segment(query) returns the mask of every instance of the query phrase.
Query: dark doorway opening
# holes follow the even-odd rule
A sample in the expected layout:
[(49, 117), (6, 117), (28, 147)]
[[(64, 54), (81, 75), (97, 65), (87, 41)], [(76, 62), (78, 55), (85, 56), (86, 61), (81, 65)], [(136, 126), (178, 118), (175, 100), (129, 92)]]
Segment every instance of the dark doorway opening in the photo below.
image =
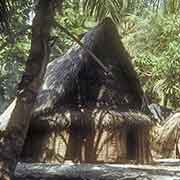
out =
[(130, 160), (135, 160), (136, 156), (137, 141), (136, 140), (136, 134), (134, 129), (129, 129), (127, 133), (127, 159)]

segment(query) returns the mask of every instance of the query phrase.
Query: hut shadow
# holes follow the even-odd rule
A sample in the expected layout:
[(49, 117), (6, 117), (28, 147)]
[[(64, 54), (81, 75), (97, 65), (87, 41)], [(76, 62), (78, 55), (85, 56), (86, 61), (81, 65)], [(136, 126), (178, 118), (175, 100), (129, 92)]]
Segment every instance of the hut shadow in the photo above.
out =
[[(60, 163), (68, 162), (79, 163), (147, 163), (151, 161), (149, 144), (148, 139), (149, 127), (148, 120), (140, 120), (141, 116), (136, 114), (137, 113), (132, 114), (128, 112), (123, 113), (117, 111), (113, 111), (107, 107), (95, 108), (92, 106), (78, 109), (65, 108), (61, 109), (53, 119), (39, 120), (35, 120), (36, 124), (31, 123), (31, 126), (22, 153), (21, 160), (27, 162), (37, 162)], [(39, 123), (41, 129), (37, 128)], [(143, 125), (147, 123), (147, 125)]]
[[(75, 163), (83, 163), (81, 162), (90, 163), (106, 163), (104, 162), (113, 163), (129, 163), (127, 162), (135, 163), (138, 161), (144, 163), (144, 160), (149, 161), (150, 159), (148, 150), (149, 151), (148, 142), (140, 136), (144, 136), (149, 130), (145, 130), (141, 135), (142, 128), (136, 128), (129, 127), (124, 124), (123, 120), (106, 108), (95, 109), (93, 108), (85, 108), (79, 112), (71, 112), (71, 118), (72, 124), (68, 130), (69, 136), (68, 142), (66, 147), (66, 151), (64, 160), (71, 161)], [(80, 116), (76, 115), (80, 113)], [(144, 153), (145, 150), (148, 153)]]
[(137, 163), (146, 163), (150, 161), (149, 142), (146, 141), (145, 136), (148, 140), (149, 126), (133, 125), (140, 116), (131, 115), (134, 120), (130, 120), (131, 116), (129, 113), (123, 115), (119, 112), (113, 111), (107, 108), (103, 108), (85, 107), (87, 108), (75, 109), (65, 108), (56, 114), (59, 114), (53, 119), (40, 120), (36, 120), (35, 122), (40, 124), (41, 132), (39, 129), (35, 129), (34, 126), (39, 126), (32, 123), (22, 152), (21, 160), (27, 162), (37, 162), (60, 163), (68, 162), (79, 163)]

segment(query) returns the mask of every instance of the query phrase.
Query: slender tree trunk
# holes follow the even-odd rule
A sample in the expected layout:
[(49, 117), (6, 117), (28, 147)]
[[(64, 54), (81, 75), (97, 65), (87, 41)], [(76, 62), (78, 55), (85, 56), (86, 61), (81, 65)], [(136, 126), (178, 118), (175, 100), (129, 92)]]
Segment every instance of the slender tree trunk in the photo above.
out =
[[(5, 131), (0, 133), (0, 180), (9, 180), (13, 175), (14, 169), (20, 155), (22, 149), (29, 125), (30, 117), (31, 117), (31, 113), (38, 90), (41, 84), (46, 67), (49, 57), (49, 49), (48, 42), (52, 25), (55, 9), (56, 4), (55, 0), (39, 0), (36, 11), (36, 15), (33, 21), (32, 28), (32, 37), (30, 53), (26, 64), (26, 68), (21, 81), (18, 87), (17, 96), (14, 102), (14, 106), (9, 117), (9, 122), (7, 127)], [(61, 4), (63, 0), (59, 0), (58, 3)]]

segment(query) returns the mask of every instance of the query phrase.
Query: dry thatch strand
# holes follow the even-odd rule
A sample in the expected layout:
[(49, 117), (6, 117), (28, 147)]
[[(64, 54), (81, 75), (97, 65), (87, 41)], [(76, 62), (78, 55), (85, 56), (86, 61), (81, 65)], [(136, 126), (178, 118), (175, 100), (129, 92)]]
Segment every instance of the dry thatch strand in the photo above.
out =
[[(146, 116), (139, 112), (119, 112), (106, 107), (102, 108), (94, 108), (93, 106), (79, 109), (65, 108), (60, 112), (47, 115), (48, 116), (41, 116), (37, 119), (32, 119), (22, 158), (24, 161), (37, 162), (35, 161), (42, 162), (60, 163), (67, 161), (92, 163), (99, 162), (123, 163), (128, 162), (135, 163), (149, 163), (152, 159), (150, 151), (149, 136), (149, 132), (153, 122)], [(33, 143), (33, 149), (31, 148)], [(32, 154), (28, 153), (32, 151)]]
[(180, 138), (180, 112), (177, 112), (169, 118), (166, 122), (159, 130), (159, 136), (157, 140), (157, 141), (160, 145), (160, 151), (163, 152), (170, 152), (174, 150), (176, 144), (179, 142)]
[(71, 127), (78, 128), (78, 129), (82, 128), (83, 129), (87, 128), (87, 129), (92, 127), (95, 129), (100, 129), (102, 128), (106, 130), (121, 129), (121, 128), (130, 127), (148, 127), (152, 126), (152, 121), (145, 115), (139, 112), (120, 112), (112, 110), (108, 108), (101, 108), (85, 107), (87, 108), (79, 109), (80, 110), (74, 109), (69, 109), (71, 108), (64, 109), (60, 112), (51, 114), (48, 113), (47, 116), (41, 116), (37, 119), (32, 120), (32, 124), (33, 128), (37, 128), (41, 129), (43, 127), (44, 131), (47, 127), (47, 129), (55, 129), (59, 128), (61, 130)]

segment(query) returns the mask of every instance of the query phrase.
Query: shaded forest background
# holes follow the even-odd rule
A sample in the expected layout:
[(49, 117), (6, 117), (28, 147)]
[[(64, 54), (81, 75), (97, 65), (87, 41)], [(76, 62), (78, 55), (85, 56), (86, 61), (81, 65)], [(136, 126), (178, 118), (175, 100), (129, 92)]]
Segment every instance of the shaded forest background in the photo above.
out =
[[(147, 95), (152, 102), (159, 103), (164, 106), (176, 109), (180, 106), (180, 4), (179, 0), (161, 0), (157, 1), (149, 0), (124, 0), (119, 1), (103, 0), (69, 0), (64, 2), (63, 9), (56, 16), (52, 33), (52, 39), (50, 40), (52, 44), (50, 61), (61, 55), (72, 45), (73, 40), (63, 32), (60, 30), (59, 23), (67, 29), (73, 34), (81, 37), (81, 34), (87, 31), (105, 17), (110, 16), (115, 21), (127, 49), (130, 53), (137, 72), (138, 72), (141, 83)], [(4, 111), (7, 106), (12, 100), (16, 92), (16, 86), (24, 70), (27, 57), (29, 53), (31, 36), (31, 25), (33, 16), (34, 2), (30, 1), (19, 0), (12, 3), (14, 3), (9, 12), (10, 24), (7, 30), (0, 34), (0, 114)]]

